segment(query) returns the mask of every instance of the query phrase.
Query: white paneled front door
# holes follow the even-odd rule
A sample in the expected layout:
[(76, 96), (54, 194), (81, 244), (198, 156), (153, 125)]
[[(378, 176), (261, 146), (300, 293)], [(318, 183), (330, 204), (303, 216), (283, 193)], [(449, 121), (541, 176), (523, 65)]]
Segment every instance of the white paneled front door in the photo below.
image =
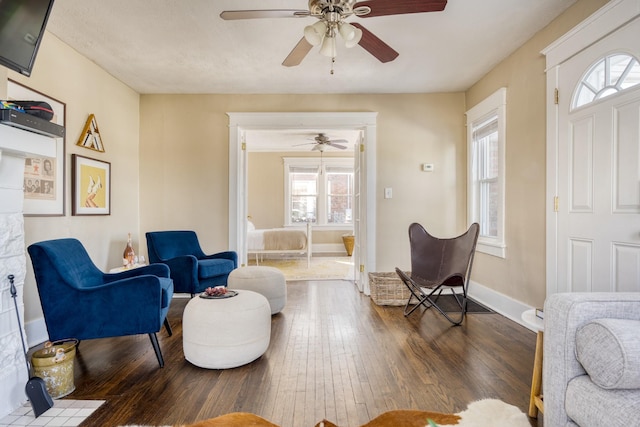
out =
[[(576, 107), (576, 89), (582, 81), (598, 90), (597, 77), (606, 76), (606, 83), (612, 83), (620, 77), (612, 65), (605, 62), (588, 78), (588, 73), (601, 59), (617, 54), (640, 58), (640, 17), (631, 22), (565, 61), (557, 70), (559, 97), (557, 108), (557, 226), (555, 239), (557, 260), (556, 283), (558, 292), (640, 291), (640, 86), (611, 88), (610, 94)], [(630, 76), (632, 82), (638, 76)]]

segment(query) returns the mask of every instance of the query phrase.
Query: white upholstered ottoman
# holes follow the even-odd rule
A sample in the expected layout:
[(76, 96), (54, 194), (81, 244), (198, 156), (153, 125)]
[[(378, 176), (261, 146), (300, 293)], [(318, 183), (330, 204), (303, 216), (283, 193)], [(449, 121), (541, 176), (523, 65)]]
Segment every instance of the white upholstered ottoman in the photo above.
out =
[(261, 294), (247, 290), (239, 290), (237, 296), (221, 299), (206, 299), (196, 296), (190, 300), (184, 310), (183, 317), (183, 349), (185, 358), (194, 365), (204, 368), (213, 369), (224, 369), (236, 367), (250, 363), (261, 356), (267, 349), (270, 343), (271, 321), (270, 307), (266, 298)]
[(268, 299), (271, 309), (271, 314), (275, 314), (281, 311), (284, 307), (286, 303), (286, 282), (284, 274), (277, 268), (265, 266), (248, 266), (233, 270), (228, 277), (227, 285), (228, 289), (245, 289), (260, 293)]

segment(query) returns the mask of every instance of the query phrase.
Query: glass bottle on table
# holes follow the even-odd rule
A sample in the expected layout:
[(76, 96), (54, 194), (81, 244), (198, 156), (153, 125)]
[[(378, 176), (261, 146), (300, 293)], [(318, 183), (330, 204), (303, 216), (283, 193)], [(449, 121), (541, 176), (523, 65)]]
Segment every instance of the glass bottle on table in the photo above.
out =
[(123, 256), (123, 265), (125, 268), (129, 268), (133, 267), (135, 263), (134, 258), (135, 260), (135, 253), (132, 246), (131, 234), (129, 232), (128, 237), (127, 244), (124, 251)]

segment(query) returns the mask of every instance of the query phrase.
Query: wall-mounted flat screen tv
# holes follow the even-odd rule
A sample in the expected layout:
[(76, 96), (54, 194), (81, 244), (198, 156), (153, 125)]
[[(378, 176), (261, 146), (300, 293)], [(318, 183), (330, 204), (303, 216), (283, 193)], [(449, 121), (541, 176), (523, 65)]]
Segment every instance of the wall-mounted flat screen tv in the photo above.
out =
[(0, 64), (5, 66), (26, 76), (30, 76), (39, 46), (41, 42), (50, 13), (53, 6), (54, 0), (0, 0)]

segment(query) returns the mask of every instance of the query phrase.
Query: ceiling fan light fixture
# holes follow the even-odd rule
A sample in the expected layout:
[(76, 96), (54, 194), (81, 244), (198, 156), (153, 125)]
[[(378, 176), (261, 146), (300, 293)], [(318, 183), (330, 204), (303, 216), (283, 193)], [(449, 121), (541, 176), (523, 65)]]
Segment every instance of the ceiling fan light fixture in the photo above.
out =
[(347, 48), (351, 48), (359, 44), (360, 40), (362, 39), (363, 33), (361, 29), (357, 28), (354, 27), (354, 36), (352, 39), (345, 41), (345, 45)]
[(336, 55), (336, 46), (335, 37), (331, 37), (330, 35), (326, 36), (322, 42), (322, 45), (320, 49), (320, 54), (324, 56), (334, 58)]
[(355, 31), (357, 28), (350, 24), (345, 22), (340, 22), (338, 25), (339, 32), (344, 41), (347, 42), (351, 40), (355, 37), (356, 37), (356, 31)]
[(321, 20), (310, 26), (305, 27), (304, 32), (304, 37), (312, 46), (316, 46), (322, 43), (324, 37), (327, 31), (327, 24)]

